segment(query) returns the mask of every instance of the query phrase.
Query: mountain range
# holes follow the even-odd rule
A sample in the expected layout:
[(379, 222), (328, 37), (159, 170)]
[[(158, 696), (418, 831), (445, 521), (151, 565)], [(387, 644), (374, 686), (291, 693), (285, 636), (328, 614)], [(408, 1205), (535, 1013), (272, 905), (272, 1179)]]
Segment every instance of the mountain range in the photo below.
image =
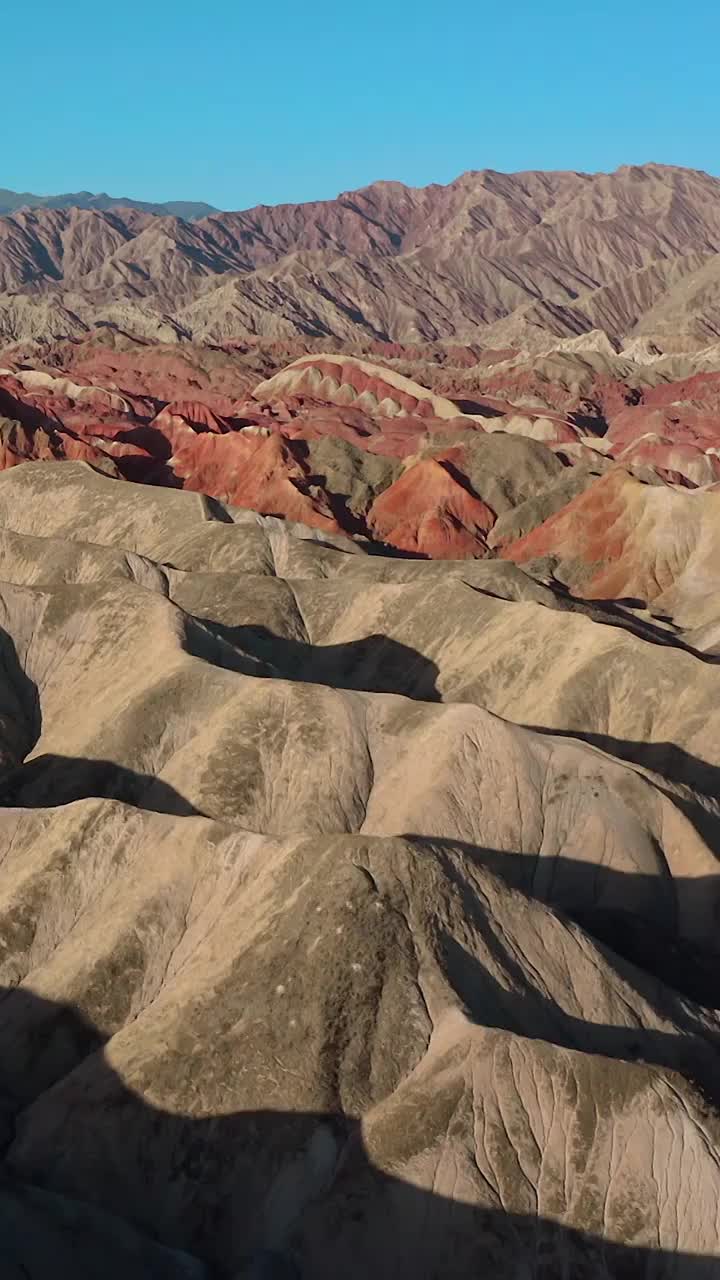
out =
[(139, 337), (224, 343), (250, 336), (277, 339), (309, 337), (335, 341), (480, 342), (485, 346), (539, 349), (553, 341), (601, 328), (616, 342), (638, 334), (691, 346), (705, 344), (720, 334), (720, 180), (696, 170), (647, 163), (607, 173), (469, 171), (447, 186), (409, 187), (397, 182), (379, 182), (327, 201), (211, 213), (188, 222), (177, 210), (199, 211), (200, 206), (120, 206), (106, 197), (83, 197), (79, 208), (74, 197), (57, 197), (56, 207), (22, 208), (0, 218), (0, 339), (77, 337), (107, 325)]
[(114, 197), (107, 194), (84, 191), (43, 196), (27, 192), (17, 192), (0, 187), (0, 215), (10, 214), (25, 208), (67, 209), (72, 208), (108, 210), (125, 207), (161, 215), (167, 214), (190, 220), (216, 212), (215, 207), (204, 202), (182, 201), (156, 202), (146, 202), (124, 197)]

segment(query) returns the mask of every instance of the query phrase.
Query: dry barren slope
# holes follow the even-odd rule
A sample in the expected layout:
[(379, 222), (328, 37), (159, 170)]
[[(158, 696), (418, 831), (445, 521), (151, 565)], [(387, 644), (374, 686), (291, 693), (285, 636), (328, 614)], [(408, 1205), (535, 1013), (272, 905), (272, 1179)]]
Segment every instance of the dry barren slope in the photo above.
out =
[(714, 1007), (720, 845), (716, 666), (628, 617), (573, 605), (510, 562), (433, 563), (368, 557), (361, 546), (181, 493), (117, 483), (80, 464), (29, 464), (0, 474), (0, 625), (2, 629), (0, 939), (0, 1067), (5, 1152), (0, 1200), (6, 1275), (95, 1275), (110, 1248), (117, 1276), (392, 1277), (540, 1276), (615, 1276), (707, 1278), (720, 1255), (719, 1017)]
[[(188, 223), (171, 207), (163, 217), (143, 209), (106, 208), (95, 200), (92, 207), (21, 209), (0, 219), (0, 338), (20, 340), (57, 326), (57, 306), (61, 306), (65, 335), (79, 337), (100, 323), (150, 338), (153, 318), (164, 338), (218, 342), (251, 334), (270, 338), (329, 337), (339, 340), (474, 341), (483, 329), (491, 346), (533, 345), (541, 334), (568, 337), (600, 326), (616, 337), (638, 332), (682, 333), (703, 340), (716, 333), (717, 273), (712, 264), (720, 246), (720, 181), (700, 171), (650, 164), (622, 167), (610, 174), (470, 171), (448, 185), (413, 188), (382, 181), (328, 201), (218, 213)], [(47, 296), (56, 304), (48, 315)], [(27, 302), (18, 307), (18, 290)]]

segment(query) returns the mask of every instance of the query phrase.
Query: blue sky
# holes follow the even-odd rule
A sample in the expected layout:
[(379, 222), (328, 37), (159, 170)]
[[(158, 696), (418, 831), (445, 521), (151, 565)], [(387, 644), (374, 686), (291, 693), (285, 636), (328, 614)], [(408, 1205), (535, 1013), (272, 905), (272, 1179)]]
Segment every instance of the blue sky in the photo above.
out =
[(0, 186), (45, 193), (89, 188), (148, 199), (203, 199), (225, 208), (330, 197), (382, 177), (418, 184), (448, 181), (466, 169), (574, 168), (592, 171), (651, 160), (720, 172), (720, 6), (716, 0), (608, 0), (593, 4), (570, 0), (432, 0), (360, 0), (352, 5), (336, 0), (193, 0), (127, 0), (112, 6), (97, 0), (30, 0), (4, 8)]

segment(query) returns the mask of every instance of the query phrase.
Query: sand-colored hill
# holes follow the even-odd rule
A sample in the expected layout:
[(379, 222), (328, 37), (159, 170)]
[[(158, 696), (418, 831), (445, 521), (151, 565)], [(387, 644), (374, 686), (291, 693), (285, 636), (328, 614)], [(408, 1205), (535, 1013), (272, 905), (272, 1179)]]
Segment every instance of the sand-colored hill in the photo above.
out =
[[(249, 512), (196, 494), (114, 480), (82, 462), (30, 462), (0, 473), (1, 766), (0, 958), (4, 1162), (0, 1209), (7, 1274), (136, 1276), (141, 1278), (398, 1276), (536, 1275), (538, 1251), (555, 1274), (710, 1279), (720, 1248), (718, 1189), (720, 1021), (714, 1007), (720, 844), (717, 666), (680, 629), (668, 630), (626, 607), (576, 602), (507, 560), (435, 561), (372, 555), (370, 544)], [(716, 494), (679, 496), (703, 508)]]

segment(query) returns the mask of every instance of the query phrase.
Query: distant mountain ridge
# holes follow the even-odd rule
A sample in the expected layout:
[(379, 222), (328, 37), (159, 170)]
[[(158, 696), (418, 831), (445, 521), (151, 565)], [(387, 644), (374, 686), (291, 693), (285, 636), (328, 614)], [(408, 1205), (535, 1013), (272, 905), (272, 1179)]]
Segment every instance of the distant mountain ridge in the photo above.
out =
[(171, 215), (188, 220), (195, 220), (216, 212), (216, 208), (208, 203), (189, 201), (145, 202), (125, 197), (113, 197), (104, 192), (96, 193), (85, 191), (44, 196), (26, 192), (19, 193), (8, 189), (0, 188), (0, 215), (11, 214), (23, 208), (52, 209), (80, 208), (106, 211), (118, 208), (128, 208), (159, 215)]
[(621, 167), (613, 173), (469, 171), (449, 184), (415, 188), (385, 180), (329, 200), (214, 213), (188, 220), (188, 205), (143, 206), (139, 201), (103, 209), (107, 196), (87, 196), (85, 206), (24, 208), (0, 218), (0, 341), (85, 335), (100, 323), (138, 337), (223, 343), (250, 336), (274, 339), (327, 338), (334, 342), (479, 343), (487, 347), (544, 350), (555, 341), (602, 329), (615, 342), (638, 336), (706, 344), (720, 337), (720, 180), (698, 170), (649, 164)]

